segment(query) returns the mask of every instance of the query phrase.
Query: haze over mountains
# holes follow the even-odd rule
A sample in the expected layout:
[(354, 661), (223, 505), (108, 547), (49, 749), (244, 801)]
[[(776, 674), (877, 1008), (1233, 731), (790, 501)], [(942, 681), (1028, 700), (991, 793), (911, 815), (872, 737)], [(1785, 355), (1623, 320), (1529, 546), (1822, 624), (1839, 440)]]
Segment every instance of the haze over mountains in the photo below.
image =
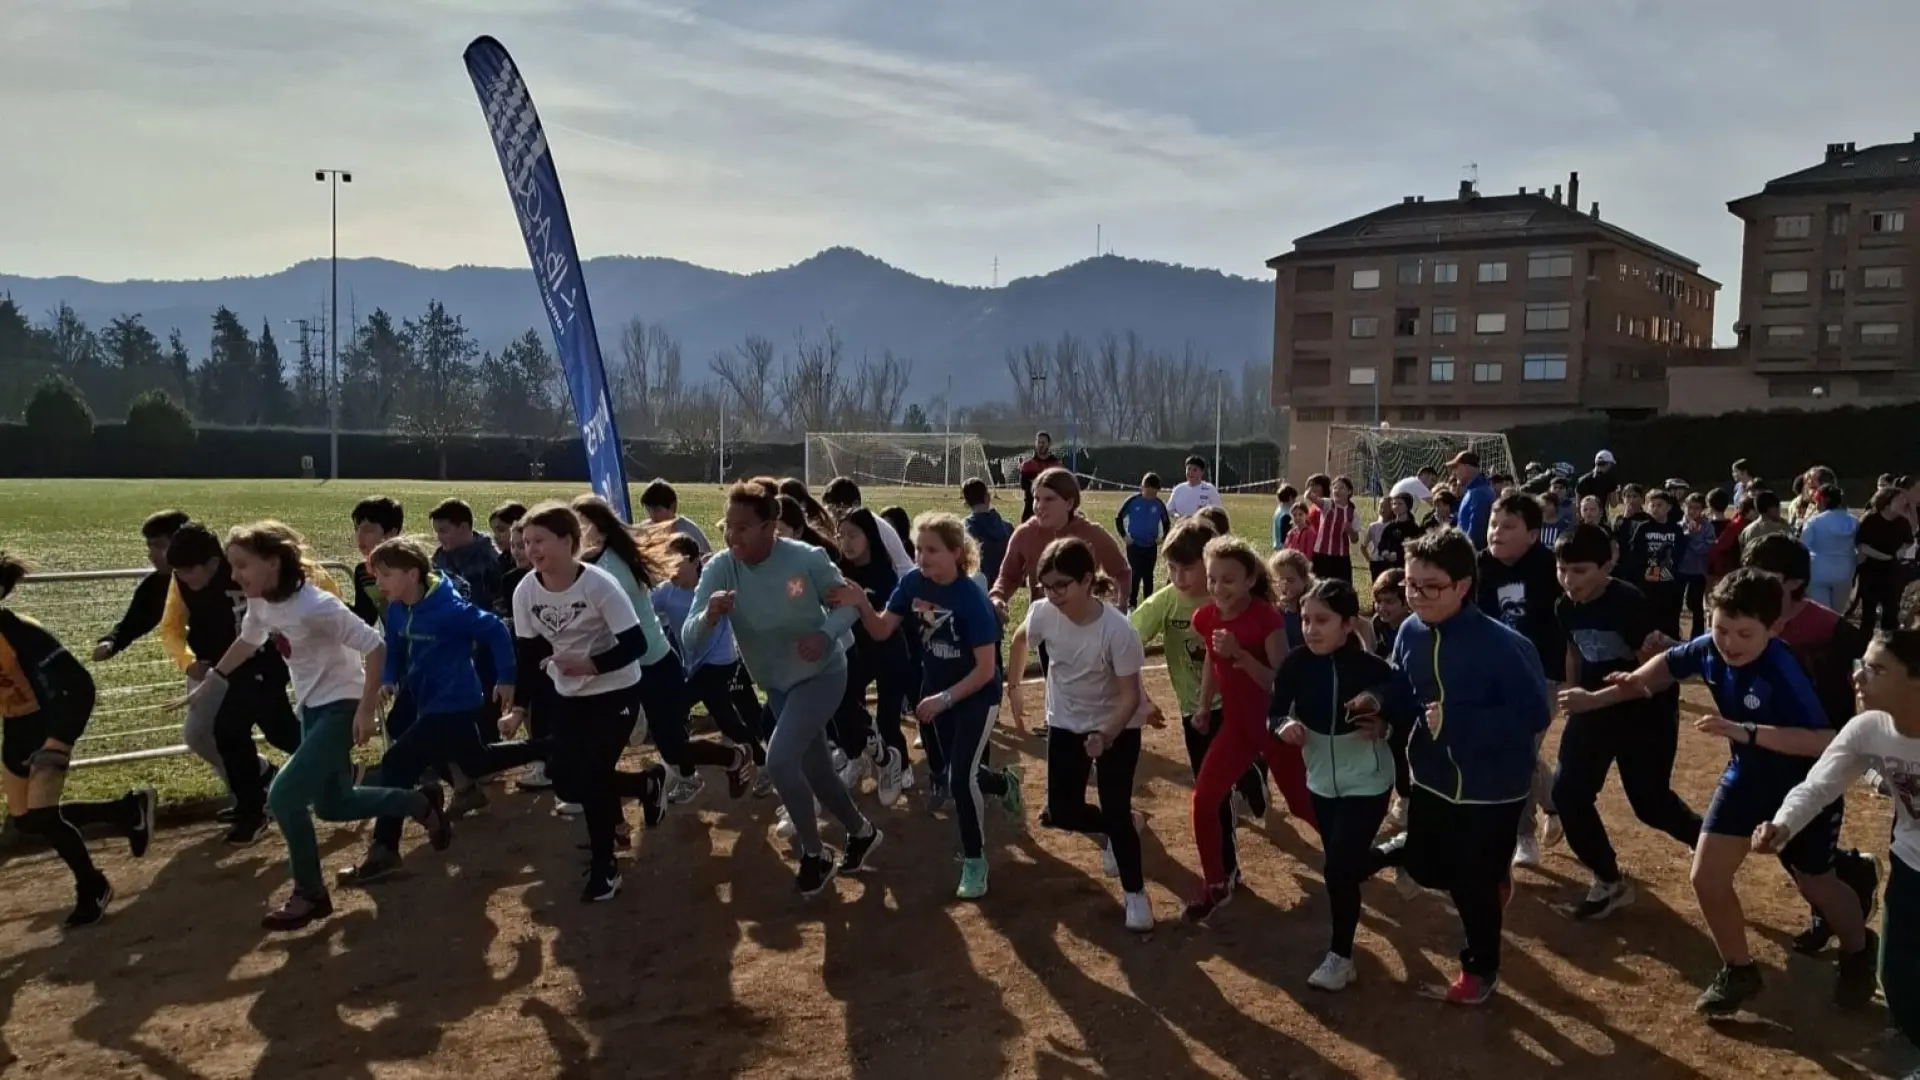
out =
[[(848, 247), (828, 249), (794, 266), (751, 274), (723, 272), (659, 257), (604, 257), (587, 260), (585, 272), (604, 352), (616, 357), (621, 325), (635, 317), (662, 324), (682, 343), (688, 377), (704, 382), (708, 358), (758, 333), (785, 349), (799, 328), (815, 335), (832, 324), (852, 357), (890, 349), (915, 361), (910, 400), (924, 400), (944, 390), (950, 374), (958, 405), (1007, 397), (1006, 350), (1074, 334), (1091, 343), (1103, 334), (1135, 332), (1150, 346), (1177, 350), (1189, 343), (1218, 366), (1234, 370), (1271, 354), (1272, 285), (1206, 270), (1106, 255), (996, 288), (956, 286), (920, 277)], [(212, 310), (224, 304), (256, 331), (263, 321), (271, 322), (291, 363), (296, 319), (322, 320), (328, 295), (328, 262), (313, 259), (272, 275), (214, 280), (100, 282), (71, 277), (44, 279), (0, 274), (0, 294), (9, 294), (37, 322), (64, 301), (95, 328), (118, 315), (137, 312), (161, 338), (177, 327), (197, 359), (205, 358)], [(341, 316), (383, 307), (398, 318), (414, 316), (435, 298), (464, 320), (483, 349), (495, 350), (533, 326), (548, 337), (545, 318), (528, 270), (484, 267), (425, 269), (381, 259), (340, 261)]]

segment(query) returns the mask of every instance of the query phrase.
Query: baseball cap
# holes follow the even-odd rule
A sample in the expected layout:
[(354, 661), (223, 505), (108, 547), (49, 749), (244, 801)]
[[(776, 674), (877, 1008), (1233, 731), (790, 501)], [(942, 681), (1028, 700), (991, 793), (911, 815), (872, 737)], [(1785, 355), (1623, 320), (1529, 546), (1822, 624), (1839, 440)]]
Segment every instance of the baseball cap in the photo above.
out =
[(1446, 463), (1448, 467), (1464, 465), (1479, 468), (1481, 463), (1478, 454), (1468, 449), (1457, 454)]
[(1595, 454), (1594, 461), (1596, 465), (1600, 464), (1611, 465), (1615, 464), (1615, 459), (1611, 452), (1604, 449)]

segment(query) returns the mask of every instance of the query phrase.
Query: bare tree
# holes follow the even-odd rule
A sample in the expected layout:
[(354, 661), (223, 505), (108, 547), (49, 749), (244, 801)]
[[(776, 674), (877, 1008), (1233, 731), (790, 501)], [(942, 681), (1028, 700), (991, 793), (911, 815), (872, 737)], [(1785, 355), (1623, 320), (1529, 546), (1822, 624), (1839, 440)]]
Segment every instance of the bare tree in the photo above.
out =
[(643, 437), (652, 429), (647, 406), (647, 394), (652, 380), (652, 354), (650, 338), (652, 327), (643, 319), (635, 316), (622, 325), (620, 332), (620, 355), (613, 371), (608, 374), (608, 388), (616, 420), (623, 433), (631, 437)]
[(737, 425), (742, 434), (760, 435), (768, 430), (773, 419), (772, 391), (777, 355), (773, 342), (759, 335), (750, 335), (730, 352), (718, 352), (709, 362), (709, 370), (724, 383), (733, 407), (728, 410), (728, 419)]
[(835, 423), (848, 430), (892, 430), (897, 426), (906, 395), (911, 383), (913, 361), (886, 351), (878, 361), (865, 356), (838, 388)]
[(829, 325), (819, 339), (810, 338), (803, 329), (795, 332), (795, 353), (784, 359), (774, 388), (785, 427), (798, 432), (835, 430), (836, 409), (841, 403), (843, 347), (836, 330)]

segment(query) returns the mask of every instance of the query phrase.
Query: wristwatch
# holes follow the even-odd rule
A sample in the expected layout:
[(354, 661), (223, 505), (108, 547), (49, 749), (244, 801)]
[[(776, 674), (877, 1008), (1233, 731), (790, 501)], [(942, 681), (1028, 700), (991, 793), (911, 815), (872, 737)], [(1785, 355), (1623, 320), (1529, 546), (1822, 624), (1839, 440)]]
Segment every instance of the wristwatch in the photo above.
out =
[(1753, 746), (1757, 741), (1757, 729), (1758, 725), (1753, 722), (1749, 721), (1739, 723), (1740, 728), (1744, 730), (1747, 736), (1746, 743)]

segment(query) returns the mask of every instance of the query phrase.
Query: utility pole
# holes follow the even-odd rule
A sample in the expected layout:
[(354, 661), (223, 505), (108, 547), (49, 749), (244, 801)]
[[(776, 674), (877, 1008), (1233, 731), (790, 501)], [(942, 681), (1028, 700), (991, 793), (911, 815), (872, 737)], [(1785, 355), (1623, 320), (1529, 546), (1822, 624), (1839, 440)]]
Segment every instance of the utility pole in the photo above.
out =
[(331, 199), (330, 311), (331, 331), (328, 335), (328, 359), (325, 383), (328, 412), (330, 455), (329, 478), (336, 481), (340, 478), (338, 364), (337, 351), (338, 328), (337, 324), (338, 292), (338, 189), (340, 184), (352, 182), (352, 172), (338, 169), (317, 169), (314, 174), (315, 181), (329, 184)]

